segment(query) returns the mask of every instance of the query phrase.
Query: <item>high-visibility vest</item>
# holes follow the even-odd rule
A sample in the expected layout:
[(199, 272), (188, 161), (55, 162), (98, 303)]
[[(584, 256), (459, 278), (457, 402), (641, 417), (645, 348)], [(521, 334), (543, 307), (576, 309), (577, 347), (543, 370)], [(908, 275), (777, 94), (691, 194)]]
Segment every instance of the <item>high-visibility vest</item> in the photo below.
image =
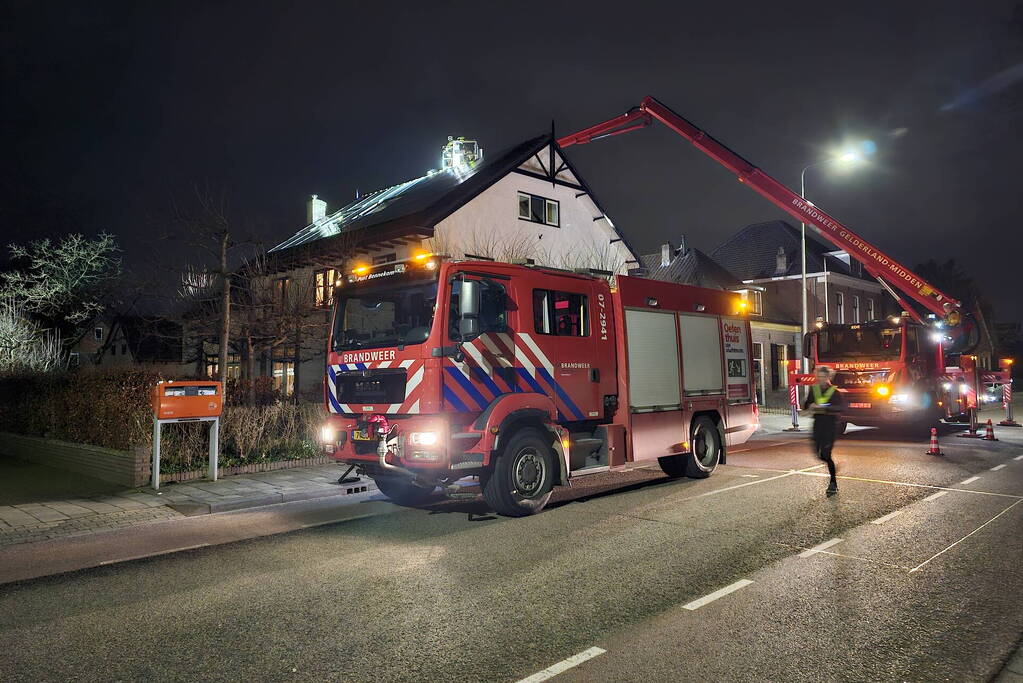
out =
[(814, 401), (816, 404), (823, 405), (829, 404), (832, 396), (836, 388), (835, 386), (830, 386), (822, 395), (818, 384), (814, 384), (812, 388), (813, 389)]

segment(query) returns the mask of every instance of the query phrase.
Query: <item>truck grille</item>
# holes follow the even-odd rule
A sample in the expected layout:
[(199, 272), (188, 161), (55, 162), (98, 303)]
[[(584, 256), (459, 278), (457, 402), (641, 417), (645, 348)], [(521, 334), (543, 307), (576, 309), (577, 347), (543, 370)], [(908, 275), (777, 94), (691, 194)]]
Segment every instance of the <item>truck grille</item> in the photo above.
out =
[(406, 373), (405, 368), (379, 369), (338, 373), (335, 382), (339, 403), (367, 404), (391, 404), (403, 402), (405, 397)]

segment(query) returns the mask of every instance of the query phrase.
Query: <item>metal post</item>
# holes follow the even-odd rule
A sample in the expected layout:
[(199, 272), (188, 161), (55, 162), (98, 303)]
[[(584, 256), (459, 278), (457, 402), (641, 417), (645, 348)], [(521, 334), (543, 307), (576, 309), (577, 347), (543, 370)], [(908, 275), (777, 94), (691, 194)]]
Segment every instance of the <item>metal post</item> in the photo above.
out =
[(796, 432), (801, 431), (798, 421), (798, 407), (799, 403), (797, 385), (794, 375), (796, 362), (793, 360), (786, 362), (786, 369), (789, 388), (788, 386), (792, 426), (783, 430), (789, 432)]
[(151, 485), (153, 489), (159, 489), (160, 481), (160, 442), (161, 428), (160, 421), (154, 415), (153, 448), (151, 480)]
[(1021, 425), (1013, 419), (1012, 400), (1012, 381), (1010, 378), (1003, 386), (1003, 405), (1005, 412), (1005, 419), (998, 423), (1001, 426), (1019, 427)]
[[(802, 334), (798, 348), (802, 348), (802, 340), (808, 332), (807, 274), (806, 265), (806, 223), (802, 221), (801, 226), (801, 334)], [(805, 173), (809, 166), (802, 169), (800, 180), (800, 196), (805, 202)], [(801, 352), (802, 362), (801, 366), (804, 373), (808, 372), (808, 362)]]
[(214, 481), (217, 481), (218, 467), (219, 437), (219, 417), (213, 419), (210, 431), (209, 456), (209, 478)]

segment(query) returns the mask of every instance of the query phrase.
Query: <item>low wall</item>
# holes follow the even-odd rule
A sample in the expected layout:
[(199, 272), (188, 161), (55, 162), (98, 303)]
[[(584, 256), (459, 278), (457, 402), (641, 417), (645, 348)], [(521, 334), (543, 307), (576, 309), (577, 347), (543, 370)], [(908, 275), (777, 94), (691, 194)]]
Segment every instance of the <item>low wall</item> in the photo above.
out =
[[(218, 467), (218, 478), (226, 476), (256, 473), (300, 467), (306, 467), (331, 464), (335, 462), (330, 456), (320, 456), (295, 460), (286, 460), (262, 462), (236, 466)], [(208, 467), (202, 469), (171, 473), (161, 473), (161, 483), (174, 482), (181, 483), (206, 478), (209, 471)], [(147, 463), (146, 472), (151, 471)]]
[(150, 471), (149, 452), (144, 449), (138, 449), (133, 453), (89, 445), (73, 443), (52, 439), (14, 434), (5, 432), (0, 434), (0, 453), (24, 460), (67, 470), (133, 488), (144, 485), (148, 482)]

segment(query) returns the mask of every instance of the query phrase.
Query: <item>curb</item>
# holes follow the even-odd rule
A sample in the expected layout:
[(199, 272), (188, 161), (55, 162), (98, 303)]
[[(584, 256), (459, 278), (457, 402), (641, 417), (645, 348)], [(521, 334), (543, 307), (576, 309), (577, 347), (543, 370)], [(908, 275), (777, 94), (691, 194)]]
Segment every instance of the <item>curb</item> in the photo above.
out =
[(261, 507), (283, 503), (308, 500), (376, 491), (377, 488), (370, 479), (365, 483), (338, 485), (337, 490), (328, 489), (324, 490), (304, 490), (292, 491), (270, 494), (262, 494), (247, 498), (218, 501), (209, 501), (167, 502), (166, 506), (186, 516), (194, 516)]

